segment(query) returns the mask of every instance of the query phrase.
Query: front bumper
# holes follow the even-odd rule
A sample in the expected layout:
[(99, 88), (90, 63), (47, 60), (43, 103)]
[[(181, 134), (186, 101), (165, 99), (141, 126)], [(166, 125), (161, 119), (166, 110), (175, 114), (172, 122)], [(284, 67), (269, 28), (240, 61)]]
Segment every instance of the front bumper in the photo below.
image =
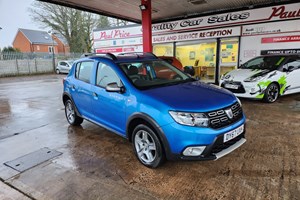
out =
[[(207, 128), (191, 127), (180, 125), (176, 123), (173, 123), (164, 127), (161, 127), (167, 140), (169, 144), (170, 150), (167, 154), (167, 158), (170, 160), (215, 160), (226, 155), (234, 150), (240, 146), (245, 142), (245, 116), (243, 115), (242, 119), (228, 126), (222, 128), (216, 129)], [(188, 147), (194, 147), (196, 146), (206, 146), (205, 150), (204, 150), (200, 156), (184, 156), (183, 154), (184, 150)], [(235, 138), (224, 143), (223, 142), (224, 134), (229, 132), (239, 127), (244, 124), (244, 131), (239, 135)]]
[[(264, 97), (264, 92), (266, 88), (267, 87), (262, 88), (258, 83), (259, 82), (243, 82), (245, 81), (239, 82), (232, 82), (224, 81), (220, 83), (220, 86), (232, 92), (233, 93), (238, 97), (246, 98), (261, 99)], [(229, 88), (225, 86), (229, 86), (233, 87), (235, 86), (238, 88)]]
[(203, 152), (201, 156), (193, 157), (195, 156), (186, 156), (180, 155), (180, 159), (183, 160), (216, 160), (232, 152), (238, 148), (246, 142), (245, 135), (245, 130), (242, 134), (235, 138), (225, 143), (221, 142), (223, 141), (223, 135), (218, 136), (214, 142), (210, 145), (206, 147), (205, 151)]

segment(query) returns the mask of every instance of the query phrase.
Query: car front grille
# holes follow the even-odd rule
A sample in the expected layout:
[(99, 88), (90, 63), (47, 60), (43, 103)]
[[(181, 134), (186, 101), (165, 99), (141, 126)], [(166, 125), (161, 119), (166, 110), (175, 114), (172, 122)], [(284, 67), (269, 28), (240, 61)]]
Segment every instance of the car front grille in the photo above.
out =
[(242, 108), (238, 102), (236, 102), (230, 106), (223, 109), (218, 110), (210, 112), (207, 113), (208, 117), (209, 117), (210, 127), (216, 129), (224, 127), (232, 124), (238, 121), (243, 117), (243, 113)]

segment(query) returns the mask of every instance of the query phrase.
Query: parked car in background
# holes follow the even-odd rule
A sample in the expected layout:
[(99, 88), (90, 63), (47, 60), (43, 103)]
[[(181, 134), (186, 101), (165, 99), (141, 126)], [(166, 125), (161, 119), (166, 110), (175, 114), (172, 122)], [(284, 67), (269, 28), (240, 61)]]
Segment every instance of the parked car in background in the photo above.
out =
[(84, 119), (99, 125), (127, 139), (133, 143), (133, 149), (139, 161), (146, 166), (154, 168), (162, 164), (165, 159), (173, 160), (177, 159), (186, 160), (215, 160), (226, 155), (242, 145), (245, 141), (245, 120), (240, 101), (230, 92), (217, 86), (210, 85), (197, 81), (184, 73), (179, 69), (150, 53), (135, 53), (115, 55), (109, 53), (101, 56), (90, 56), (77, 60), (74, 64), (68, 75), (64, 80), (63, 102), (65, 106), (65, 115), (70, 125), (80, 125)]
[(59, 61), (56, 67), (56, 72), (57, 74), (64, 73), (69, 73), (70, 69), (71, 69), (72, 65), (74, 62), (73, 60), (66, 60), (62, 61)]
[(179, 69), (183, 71), (184, 69), (182, 64), (176, 57), (168, 56), (157, 56), (160, 58), (166, 61)]
[(285, 95), (300, 92), (300, 55), (268, 55), (264, 56), (260, 56), (252, 59), (245, 63), (238, 69), (232, 71), (225, 74), (221, 77), (220, 86), (225, 88), (229, 90), (239, 97), (252, 98), (257, 99), (261, 99), (265, 101), (270, 103), (275, 102), (280, 95)]
[[(193, 66), (187, 66), (183, 67), (182, 63), (175, 57), (167, 56), (157, 56), (161, 59), (164, 60), (169, 63), (176, 67), (182, 71), (192, 76), (196, 75), (195, 74), (195, 70)], [(172, 74), (168, 76), (174, 76), (174, 74), (172, 75)]]

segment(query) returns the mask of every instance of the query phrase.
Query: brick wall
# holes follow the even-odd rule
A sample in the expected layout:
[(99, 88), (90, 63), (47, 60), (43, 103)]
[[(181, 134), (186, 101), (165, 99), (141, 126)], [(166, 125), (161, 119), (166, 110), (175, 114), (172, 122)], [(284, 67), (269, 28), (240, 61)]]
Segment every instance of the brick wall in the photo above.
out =
[(70, 49), (69, 46), (66, 45), (66, 47), (58, 38), (54, 37), (53, 37), (57, 44), (58, 44), (57, 47), (58, 53), (62, 53), (66, 54), (70, 53)]
[(20, 49), (21, 52), (32, 52), (32, 49), (31, 44), (28, 40), (24, 35), (22, 32), (18, 31), (18, 32), (15, 39), (13, 43), (13, 47), (16, 48)]
[[(52, 47), (52, 45), (35, 44), (34, 44), (32, 45), (33, 47), (34, 52), (39, 52), (50, 53), (49, 51), (49, 47)], [(54, 52), (56, 53), (58, 52), (57, 47), (58, 46), (54, 46)]]

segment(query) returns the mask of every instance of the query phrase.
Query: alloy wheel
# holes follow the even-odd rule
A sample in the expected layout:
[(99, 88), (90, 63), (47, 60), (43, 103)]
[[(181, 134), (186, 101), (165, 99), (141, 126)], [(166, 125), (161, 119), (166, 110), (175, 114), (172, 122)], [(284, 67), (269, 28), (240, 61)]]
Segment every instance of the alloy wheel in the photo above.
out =
[(140, 159), (141, 160), (146, 163), (150, 163), (154, 161), (157, 155), (157, 151), (156, 146), (154, 140), (150, 134), (146, 131), (144, 130), (140, 130), (136, 133), (135, 138), (135, 146), (137, 153), (137, 154)]
[(278, 97), (279, 91), (278, 87), (274, 84), (272, 84), (269, 88), (267, 92), (267, 97), (270, 103), (271, 102), (275, 102)]
[(69, 102), (67, 102), (66, 107), (66, 115), (67, 119), (70, 124), (74, 123), (75, 119), (75, 111), (72, 104)]

